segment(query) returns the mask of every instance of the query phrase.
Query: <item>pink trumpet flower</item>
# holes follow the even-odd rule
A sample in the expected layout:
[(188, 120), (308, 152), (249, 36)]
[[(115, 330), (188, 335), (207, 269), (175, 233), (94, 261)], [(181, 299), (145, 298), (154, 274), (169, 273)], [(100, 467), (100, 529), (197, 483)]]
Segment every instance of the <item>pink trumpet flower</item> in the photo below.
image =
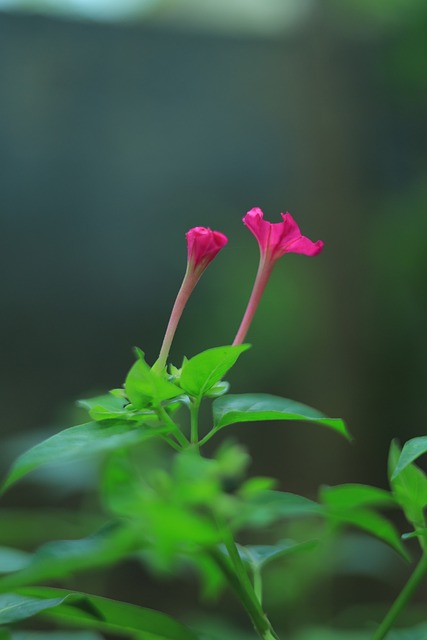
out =
[(302, 235), (298, 226), (289, 213), (281, 214), (283, 221), (279, 223), (271, 223), (263, 219), (264, 215), (260, 208), (253, 208), (244, 216), (243, 221), (256, 238), (260, 249), (260, 260), (257, 274), (251, 296), (242, 321), (233, 343), (235, 345), (241, 344), (244, 340), (275, 263), (279, 258), (287, 253), (298, 253), (310, 256), (314, 256), (321, 252), (323, 245), (322, 241), (313, 242), (308, 238)]
[(153, 367), (157, 371), (161, 371), (166, 364), (171, 344), (179, 321), (185, 306), (191, 294), (199, 279), (208, 265), (215, 257), (222, 248), (227, 244), (228, 240), (224, 234), (204, 227), (196, 227), (189, 230), (186, 235), (188, 254), (187, 268), (184, 278), (173, 307), (162, 345), (158, 359)]

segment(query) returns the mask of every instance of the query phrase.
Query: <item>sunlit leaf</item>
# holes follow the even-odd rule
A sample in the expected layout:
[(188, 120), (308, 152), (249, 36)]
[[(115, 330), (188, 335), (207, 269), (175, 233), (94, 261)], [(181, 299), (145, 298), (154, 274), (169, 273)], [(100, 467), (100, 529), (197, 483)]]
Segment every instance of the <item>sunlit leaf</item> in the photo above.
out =
[(406, 442), (403, 447), (390, 480), (395, 480), (400, 473), (409, 465), (422, 455), (427, 452), (427, 436), (423, 436), (414, 438)]
[(216, 347), (198, 354), (186, 362), (183, 366), (180, 381), (181, 387), (189, 394), (195, 396), (202, 396), (207, 394), (223, 377), (231, 368), (234, 365), (241, 353), (250, 348), (250, 344)]
[(130, 370), (126, 378), (125, 385), (126, 394), (135, 409), (140, 409), (152, 403), (157, 404), (169, 399), (174, 398), (182, 394), (182, 390), (172, 383), (168, 381), (159, 373), (153, 371), (143, 358), (142, 352), (139, 352), (140, 357)]
[(338, 418), (329, 418), (315, 409), (291, 400), (268, 394), (241, 394), (237, 395), (229, 395), (216, 399), (213, 404), (214, 426), (217, 430), (232, 424), (244, 422), (279, 420), (308, 421), (312, 423), (329, 427), (349, 439), (351, 439), (343, 420)]

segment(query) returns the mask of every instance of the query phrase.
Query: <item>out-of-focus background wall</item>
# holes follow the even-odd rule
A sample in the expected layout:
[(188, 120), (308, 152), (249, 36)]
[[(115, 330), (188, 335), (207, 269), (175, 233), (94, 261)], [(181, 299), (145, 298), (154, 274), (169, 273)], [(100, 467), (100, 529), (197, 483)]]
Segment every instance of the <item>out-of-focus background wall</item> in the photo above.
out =
[(346, 419), (356, 441), (350, 446), (333, 434), (303, 425), (254, 424), (234, 428), (234, 435), (257, 453), (253, 472), (279, 476), (282, 488), (314, 496), (318, 483), (373, 482), (385, 487), (387, 450), (391, 437), (407, 438), (425, 433), (427, 366), (427, 163), (425, 153), (427, 138), (427, 4), (422, 0), (203, 0), (73, 0), (0, 0), (0, 113), (1, 371), (2, 438), (11, 444), (3, 449), (2, 464), (25, 445), (15, 435), (73, 424), (72, 402), (78, 397), (120, 385), (133, 360), (132, 345), (140, 345), (154, 362), (186, 262), (185, 232), (194, 225), (210, 226), (229, 235), (229, 245), (204, 275), (184, 315), (171, 352), (176, 363), (202, 349), (233, 341), (257, 270), (258, 247), (240, 221), (246, 210), (259, 205), (270, 221), (279, 221), (279, 212), (290, 210), (307, 236), (325, 241), (325, 251), (314, 260), (292, 254), (279, 262), (248, 337), (253, 346), (230, 377), (234, 391), (266, 391), (290, 397)]

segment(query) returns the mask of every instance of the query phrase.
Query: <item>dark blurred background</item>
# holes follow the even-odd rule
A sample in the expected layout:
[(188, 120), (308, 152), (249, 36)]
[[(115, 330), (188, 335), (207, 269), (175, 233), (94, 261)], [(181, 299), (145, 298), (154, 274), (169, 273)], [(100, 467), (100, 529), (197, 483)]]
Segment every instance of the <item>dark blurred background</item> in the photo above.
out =
[(1, 345), (2, 467), (44, 428), (48, 432), (74, 423), (74, 399), (120, 385), (133, 360), (132, 347), (138, 344), (154, 362), (186, 262), (185, 231), (196, 225), (210, 226), (229, 235), (229, 245), (205, 273), (185, 312), (171, 352), (175, 364), (205, 348), (231, 342), (240, 322), (257, 268), (258, 247), (240, 220), (248, 209), (259, 205), (269, 220), (278, 222), (280, 211), (290, 211), (306, 236), (325, 241), (325, 251), (315, 259), (290, 254), (279, 262), (247, 339), (254, 345), (230, 376), (233, 391), (263, 391), (287, 396), (346, 419), (355, 439), (351, 446), (332, 433), (300, 423), (235, 426), (233, 435), (255, 453), (252, 472), (280, 477), (280, 488), (314, 497), (319, 483), (370, 482), (385, 487), (387, 451), (391, 437), (405, 439), (426, 433), (427, 290), (427, 124), (427, 4), (422, 0), (258, 0), (92, 1), (25, 2), (0, 0), (0, 137)]

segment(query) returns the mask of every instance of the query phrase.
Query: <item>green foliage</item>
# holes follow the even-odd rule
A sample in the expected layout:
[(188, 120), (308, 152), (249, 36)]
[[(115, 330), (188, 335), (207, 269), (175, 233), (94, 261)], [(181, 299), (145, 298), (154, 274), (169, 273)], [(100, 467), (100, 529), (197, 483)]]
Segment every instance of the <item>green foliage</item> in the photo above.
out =
[(125, 385), (126, 394), (133, 408), (138, 409), (142, 409), (149, 406), (158, 406), (161, 402), (175, 398), (182, 394), (182, 390), (174, 384), (166, 380), (162, 375), (151, 369), (145, 361), (143, 352), (137, 350), (138, 359), (129, 372), (126, 378)]
[(406, 442), (395, 465), (391, 480), (394, 481), (400, 473), (419, 457), (425, 453), (427, 453), (427, 436), (423, 436), (414, 438)]
[(47, 599), (43, 599), (29, 597), (16, 594), (0, 594), (0, 625), (8, 624), (31, 617), (39, 613), (43, 610), (59, 605), (64, 601), (65, 597), (59, 597)]
[(427, 502), (427, 475), (411, 461), (416, 458), (411, 457), (414, 453), (412, 448), (410, 461), (405, 454), (404, 458), (397, 441), (392, 441), (389, 454), (389, 479), (393, 494), (397, 502), (403, 510), (408, 521), (414, 526), (415, 530), (426, 528), (426, 522), (424, 512)]
[(51, 588), (39, 587), (19, 591), (16, 597), (24, 597), (33, 601), (35, 607), (39, 606), (46, 616), (54, 620), (75, 626), (98, 629), (102, 631), (119, 633), (129, 637), (146, 637), (150, 640), (197, 640), (198, 636), (188, 628), (166, 615), (153, 610), (97, 596)]
[(183, 364), (180, 380), (180, 384), (183, 390), (195, 397), (202, 397), (212, 391), (214, 387), (232, 367), (242, 353), (250, 348), (249, 344), (235, 346), (227, 346), (212, 348), (198, 354)]
[(228, 395), (213, 401), (214, 427), (216, 431), (226, 426), (243, 422), (278, 420), (293, 420), (298, 421), (302, 420), (330, 427), (350, 440), (350, 436), (344, 423), (341, 419), (327, 417), (315, 409), (294, 401), (268, 394), (242, 394), (238, 395)]

